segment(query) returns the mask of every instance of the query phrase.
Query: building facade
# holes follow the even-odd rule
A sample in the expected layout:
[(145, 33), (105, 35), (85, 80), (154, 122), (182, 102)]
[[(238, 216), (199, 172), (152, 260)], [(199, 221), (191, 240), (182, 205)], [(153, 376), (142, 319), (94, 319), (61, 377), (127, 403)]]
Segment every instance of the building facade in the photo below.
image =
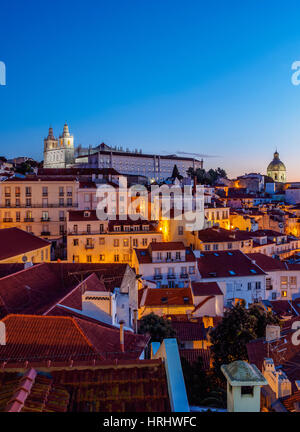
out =
[(65, 124), (62, 135), (60, 135), (58, 140), (54, 136), (52, 127), (49, 128), (49, 132), (47, 138), (44, 139), (44, 168), (66, 168), (74, 163), (74, 137), (70, 134), (69, 129), (67, 124)]

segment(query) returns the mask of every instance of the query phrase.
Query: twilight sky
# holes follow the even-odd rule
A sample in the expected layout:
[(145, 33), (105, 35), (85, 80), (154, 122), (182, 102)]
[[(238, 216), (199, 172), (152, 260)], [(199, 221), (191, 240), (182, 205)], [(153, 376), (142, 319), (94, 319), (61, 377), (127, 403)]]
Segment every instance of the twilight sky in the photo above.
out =
[(142, 148), (144, 152), (174, 153), (179, 151), (201, 153), (215, 157), (204, 158), (206, 168), (221, 166), (232, 176), (252, 172), (265, 172), (277, 146), (282, 161), (286, 164), (288, 180), (300, 180), (300, 86), (293, 86), (291, 64), (300, 59), (300, 2), (296, 0), (225, 0), (210, 1), (198, 0), (80, 0), (12, 0), (0, 3), (0, 61), (6, 62), (7, 86), (0, 86), (0, 154), (9, 157), (26, 155), (42, 160), (43, 140), (51, 123), (57, 137), (67, 120), (76, 145), (94, 146), (103, 141), (108, 144), (132, 148)]

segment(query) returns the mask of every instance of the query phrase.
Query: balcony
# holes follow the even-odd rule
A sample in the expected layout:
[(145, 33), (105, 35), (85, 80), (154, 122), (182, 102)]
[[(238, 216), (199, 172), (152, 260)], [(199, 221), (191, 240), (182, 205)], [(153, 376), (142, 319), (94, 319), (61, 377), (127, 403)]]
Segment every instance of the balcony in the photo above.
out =
[(85, 249), (94, 249), (94, 244), (86, 244), (85, 247)]
[(34, 222), (34, 218), (30, 217), (26, 217), (25, 219), (24, 217), (24, 222)]
[(162, 279), (162, 275), (154, 275), (154, 280), (161, 280)]
[(50, 236), (51, 235), (49, 231), (42, 231), (41, 234), (41, 236)]
[(46, 218), (47, 217), (43, 218), (42, 216), (41, 221), (42, 222), (49, 222), (50, 221), (50, 217)]
[(184, 274), (180, 274), (180, 278), (183, 279), (188, 279), (189, 277), (190, 276), (186, 273), (182, 273)]
[(167, 277), (167, 279), (172, 279), (172, 280), (176, 279), (176, 275), (174, 274), (168, 274)]
[(9, 193), (5, 193), (5, 197), (10, 198), (11, 196), (11, 194)]
[(9, 222), (13, 222), (13, 218), (3, 218), (3, 222), (5, 223)]
[(68, 208), (76, 208), (78, 207), (78, 203), (72, 204), (73, 205), (63, 204), (49, 204), (46, 206), (41, 203), (42, 204), (26, 204), (14, 205), (10, 203), (8, 205), (8, 203), (4, 205), (0, 205), (0, 208), (4, 208), (8, 207), (12, 208), (16, 207), (21, 208), (31, 207), (32, 208), (57, 208), (61, 207)]

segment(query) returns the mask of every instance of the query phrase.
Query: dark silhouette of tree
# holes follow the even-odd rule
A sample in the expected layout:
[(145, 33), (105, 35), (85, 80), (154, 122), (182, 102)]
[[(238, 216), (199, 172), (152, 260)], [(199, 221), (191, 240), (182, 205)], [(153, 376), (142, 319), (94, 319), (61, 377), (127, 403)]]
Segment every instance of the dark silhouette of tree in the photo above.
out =
[(240, 302), (228, 311), (226, 311), (222, 320), (216, 327), (209, 332), (210, 340), (212, 344), (211, 349), (213, 355), (214, 367), (215, 372), (219, 378), (223, 376), (220, 368), (222, 364), (228, 364), (236, 360), (248, 360), (246, 344), (252, 340), (265, 335), (266, 324), (278, 324), (278, 319), (271, 314), (266, 312), (261, 308), (256, 305), (246, 309), (245, 302)]
[(153, 313), (151, 313), (141, 318), (139, 325), (139, 333), (144, 334), (149, 333), (151, 336), (151, 342), (162, 342), (163, 339), (176, 337), (176, 333), (171, 324), (171, 322)]
[(215, 169), (209, 169), (207, 172), (204, 168), (199, 168), (195, 170), (191, 167), (187, 170), (187, 172), (188, 176), (192, 177), (196, 176), (197, 178), (197, 182), (200, 184), (214, 185), (221, 178), (227, 178), (227, 175), (225, 170), (220, 168)]

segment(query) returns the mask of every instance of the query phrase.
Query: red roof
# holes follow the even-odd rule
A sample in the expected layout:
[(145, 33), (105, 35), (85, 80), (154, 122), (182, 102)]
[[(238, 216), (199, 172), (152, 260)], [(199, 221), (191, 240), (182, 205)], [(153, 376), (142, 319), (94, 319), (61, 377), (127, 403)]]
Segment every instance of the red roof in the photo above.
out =
[(206, 334), (203, 322), (199, 321), (195, 322), (187, 321), (171, 321), (171, 324), (173, 328), (176, 332), (177, 337), (180, 342), (189, 341), (198, 341), (205, 340), (206, 338)]
[(170, 306), (192, 306), (193, 302), (192, 293), (190, 288), (147, 288), (144, 292), (141, 302), (140, 307), (146, 306), (147, 307), (151, 307), (155, 306), (168, 308)]
[(0, 260), (8, 259), (14, 257), (18, 255), (25, 254), (38, 249), (43, 248), (50, 245), (51, 243), (32, 234), (22, 230), (18, 228), (13, 227), (9, 228), (0, 229)]
[[(152, 262), (152, 257), (151, 253), (150, 248), (146, 248), (148, 249), (133, 249), (135, 250), (138, 261), (141, 264), (151, 264)], [(196, 258), (191, 248), (187, 247), (186, 249), (185, 247), (185, 256), (180, 260), (178, 260), (179, 264), (181, 262), (195, 262)], [(169, 250), (171, 249), (167, 249), (165, 250)], [(160, 262), (156, 263), (159, 264)], [(173, 263), (175, 262), (174, 260)]]
[(247, 256), (259, 266), (262, 270), (267, 272), (271, 271), (282, 270), (286, 270), (288, 269), (287, 264), (286, 264), (278, 259), (276, 259), (260, 253), (248, 253)]
[(82, 360), (88, 361), (118, 358), (125, 359), (138, 359), (148, 342), (149, 338), (143, 335), (137, 335), (131, 332), (124, 331), (124, 340), (125, 352), (121, 353), (120, 342), (120, 329), (112, 328), (83, 319), (70, 317), (56, 316), (16, 315), (9, 315), (2, 320), (6, 326), (6, 345), (0, 347), (0, 360), (9, 363), (7, 364), (27, 361), (32, 362), (48, 360), (54, 361), (71, 360)]
[(198, 237), (202, 242), (207, 243), (229, 242), (242, 241), (252, 240), (251, 235), (250, 237), (249, 232), (245, 231), (235, 230), (237, 231), (227, 230), (222, 228), (216, 227), (218, 228), (210, 228), (198, 231)]
[(217, 282), (192, 282), (192, 289), (194, 296), (204, 296), (219, 295), (223, 295), (223, 293), (220, 288)]
[[(41, 263), (7, 276), (0, 279), (0, 318), (10, 313), (39, 314), (45, 314), (59, 303), (64, 302), (68, 305), (80, 306), (81, 283), (78, 283), (80, 277), (84, 277), (84, 281), (90, 290), (105, 289), (112, 292), (115, 287), (120, 287), (127, 270), (131, 268), (126, 264), (87, 264), (59, 263)], [(100, 284), (94, 276), (90, 279), (86, 279), (93, 273), (102, 279)], [(75, 289), (77, 286), (77, 293)]]
[(149, 249), (150, 247), (152, 251), (170, 251), (185, 250), (186, 248), (183, 242), (151, 242), (149, 246)]
[(239, 250), (231, 250), (233, 251), (209, 252), (201, 252), (199, 260), (197, 258), (199, 272), (203, 278), (208, 278), (233, 277), (263, 275), (265, 274), (257, 265), (253, 264), (249, 258)]
[(203, 370), (209, 370), (211, 361), (210, 350), (208, 349), (179, 349), (180, 357), (185, 359), (186, 360), (191, 364), (192, 364), (198, 361), (199, 357), (202, 359), (203, 365)]

